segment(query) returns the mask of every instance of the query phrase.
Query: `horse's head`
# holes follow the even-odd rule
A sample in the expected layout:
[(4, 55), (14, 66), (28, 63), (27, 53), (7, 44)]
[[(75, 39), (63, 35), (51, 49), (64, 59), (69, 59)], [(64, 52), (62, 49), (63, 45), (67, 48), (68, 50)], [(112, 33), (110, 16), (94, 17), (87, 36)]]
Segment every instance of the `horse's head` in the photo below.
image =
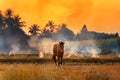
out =
[(60, 47), (61, 47), (63, 50), (64, 46), (65, 43), (61, 41), (62, 42), (59, 42)]

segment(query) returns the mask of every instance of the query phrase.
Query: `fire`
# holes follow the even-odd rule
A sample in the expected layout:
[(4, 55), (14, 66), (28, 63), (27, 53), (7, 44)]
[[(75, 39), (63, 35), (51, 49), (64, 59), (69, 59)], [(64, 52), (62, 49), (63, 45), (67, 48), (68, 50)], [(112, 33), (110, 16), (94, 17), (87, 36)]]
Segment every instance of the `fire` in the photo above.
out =
[(45, 56), (44, 52), (40, 52), (39, 54), (39, 58), (44, 58), (44, 54)]
[(120, 57), (120, 54), (117, 56)]
[(94, 58), (98, 58), (99, 57), (98, 54), (92, 54), (93, 59)]

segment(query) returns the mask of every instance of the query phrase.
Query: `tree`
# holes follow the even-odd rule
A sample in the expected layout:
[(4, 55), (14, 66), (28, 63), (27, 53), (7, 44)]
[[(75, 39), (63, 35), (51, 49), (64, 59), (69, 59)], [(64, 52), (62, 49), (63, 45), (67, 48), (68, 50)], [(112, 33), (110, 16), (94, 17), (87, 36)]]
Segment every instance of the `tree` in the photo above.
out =
[(7, 43), (10, 48), (11, 48), (12, 45), (10, 44), (19, 44), (20, 46), (20, 48), (26, 49), (24, 48), (28, 46), (27, 39), (28, 41), (28, 37), (25, 33), (21, 28), (21, 27), (25, 26), (25, 22), (23, 21), (21, 21), (21, 17), (18, 15), (14, 15), (14, 11), (11, 9), (7, 9), (5, 12), (4, 20), (5, 22), (5, 28), (6, 26), (5, 32), (4, 30), (5, 36), (7, 41), (5, 41), (9, 43)]
[(82, 28), (81, 33), (86, 33), (87, 31), (87, 26), (84, 24)]
[(29, 33), (31, 33), (31, 35), (35, 35), (40, 34), (37, 32), (42, 31), (38, 28), (40, 27), (36, 24), (34, 24), (29, 28), (29, 30), (30, 28)]
[(8, 9), (5, 11), (5, 15), (7, 18), (11, 18), (13, 15), (13, 10), (12, 9)]
[(118, 38), (119, 38), (119, 34), (120, 33), (116, 32), (115, 37)]
[(75, 36), (73, 32), (69, 29), (68, 29), (66, 24), (62, 24), (60, 29), (51, 37), (55, 40), (61, 41), (61, 40), (65, 41), (69, 41), (74, 40)]
[(54, 33), (55, 33), (56, 29), (55, 25), (56, 26), (53, 22), (54, 21), (48, 21), (48, 22), (45, 26), (45, 27), (42, 32), (42, 37), (44, 37), (51, 38)]
[(25, 22), (23, 21), (21, 21), (21, 17), (19, 15), (15, 15), (17, 16), (14, 16), (13, 21), (14, 19), (14, 26), (12, 27), (21, 27), (25, 26)]
[(4, 26), (4, 18), (1, 10), (0, 13), (0, 30), (2, 30)]
[(46, 31), (49, 31), (50, 34), (53, 34), (55, 30), (55, 26), (57, 26), (52, 22), (54, 21), (48, 21), (48, 22), (45, 27)]
[(12, 28), (14, 24), (13, 14), (13, 10), (9, 9), (8, 8), (5, 12), (5, 24), (8, 28)]
[(15, 27), (13, 28), (21, 27), (25, 26), (25, 22), (23, 21), (21, 21), (21, 17), (19, 15), (15, 15), (12, 13), (14, 13), (11, 9), (7, 9), (5, 12), (5, 26), (6, 24), (8, 28), (12, 28)]

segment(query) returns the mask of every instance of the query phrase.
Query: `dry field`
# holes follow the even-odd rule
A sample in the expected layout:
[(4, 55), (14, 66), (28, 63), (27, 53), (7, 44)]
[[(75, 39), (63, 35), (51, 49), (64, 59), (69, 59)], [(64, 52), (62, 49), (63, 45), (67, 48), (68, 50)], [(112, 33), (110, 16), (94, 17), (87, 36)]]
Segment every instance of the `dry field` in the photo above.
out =
[(120, 80), (120, 75), (119, 77), (120, 71), (120, 64), (108, 65), (104, 64), (100, 65), (90, 64), (89, 65), (85, 64), (71, 65), (72, 64), (68, 65), (69, 64), (64, 65), (59, 68), (56, 68), (52, 63), (42, 64), (36, 64), (30, 63), (32, 64), (1, 64), (0, 67), (0, 71), (1, 75), (0, 73), (1, 80)]
[[(28, 63), (28, 62), (25, 63), (15, 62), (16, 63), (12, 62), (12, 63), (8, 61), (7, 63), (0, 63), (0, 80), (120, 80), (120, 65), (119, 61), (114, 63), (115, 62), (99, 63), (101, 64), (94, 62), (88, 62), (82, 61), (84, 62), (78, 61), (81, 60), (77, 57), (75, 57), (73, 56), (68, 59), (65, 60), (63, 65), (58, 68), (56, 68), (56, 67), (52, 61), (50, 59), (46, 60), (48, 58), (41, 59), (39, 60), (43, 60), (41, 64), (41, 62), (37, 63), (33, 62)], [(19, 59), (19, 58), (14, 56), (8, 57), (9, 56), (4, 56), (5, 59), (11, 58), (15, 59)], [(92, 60), (93, 58), (88, 59), (86, 56), (84, 60), (89, 59), (87, 60)], [(29, 58), (35, 60), (33, 59), (35, 58), (31, 57)], [(24, 56), (23, 60), (25, 58)], [(3, 59), (2, 56), (1, 58)], [(98, 60), (99, 62), (99, 59)]]

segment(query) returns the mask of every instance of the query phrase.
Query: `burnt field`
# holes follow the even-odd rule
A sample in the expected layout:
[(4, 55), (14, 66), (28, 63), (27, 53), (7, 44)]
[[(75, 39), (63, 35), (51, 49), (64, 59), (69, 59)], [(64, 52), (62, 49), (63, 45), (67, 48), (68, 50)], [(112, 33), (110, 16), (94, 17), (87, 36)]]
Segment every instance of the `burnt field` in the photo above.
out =
[[(65, 64), (72, 63), (70, 64), (75, 63), (80, 63), (78, 64), (82, 63), (80, 64), (84, 63), (88, 64), (86, 63), (91, 64), (89, 63), (98, 64), (112, 64), (119, 63), (120, 65), (120, 57), (115, 55), (105, 55), (97, 57), (84, 56), (80, 56), (73, 55), (69, 56), (64, 56), (63, 63)], [(0, 63), (49, 63), (53, 62), (52, 59), (52, 55), (49, 54), (45, 55), (43, 56), (45, 57), (40, 58), (38, 54), (17, 54), (15, 55), (0, 55)]]

